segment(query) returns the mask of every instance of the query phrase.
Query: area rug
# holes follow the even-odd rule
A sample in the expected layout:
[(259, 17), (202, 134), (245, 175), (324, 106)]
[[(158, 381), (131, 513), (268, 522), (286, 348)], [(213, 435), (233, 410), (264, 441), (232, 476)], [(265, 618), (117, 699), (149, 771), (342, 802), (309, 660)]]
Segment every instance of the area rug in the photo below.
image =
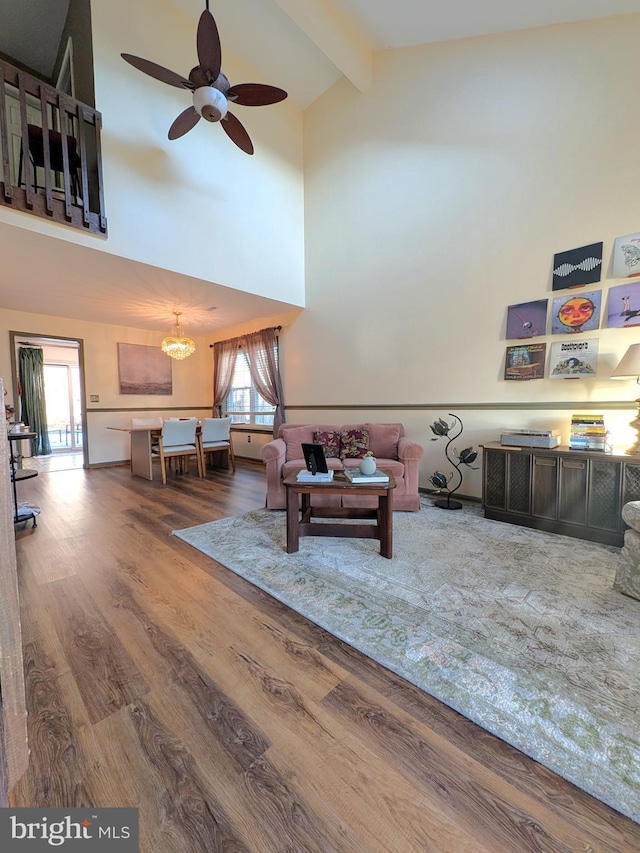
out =
[(640, 823), (640, 602), (611, 589), (620, 549), (483, 519), (480, 508), (472, 504), (457, 512), (443, 511), (424, 499), (420, 513), (394, 513), (394, 557), (388, 560), (380, 556), (376, 539), (301, 538), (299, 553), (285, 554), (285, 513), (262, 510), (177, 531), (175, 535), (319, 625), (620, 812)]

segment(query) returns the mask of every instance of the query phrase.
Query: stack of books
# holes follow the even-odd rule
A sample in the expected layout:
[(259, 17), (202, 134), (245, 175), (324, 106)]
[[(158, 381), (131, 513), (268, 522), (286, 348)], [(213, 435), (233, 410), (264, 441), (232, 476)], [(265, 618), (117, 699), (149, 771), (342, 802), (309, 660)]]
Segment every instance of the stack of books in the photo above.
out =
[(560, 431), (553, 429), (541, 429), (537, 430), (533, 429), (515, 429), (502, 432), (500, 441), (502, 445), (512, 446), (533, 447), (551, 449), (559, 446), (560, 442)]
[(586, 415), (578, 414), (572, 416), (570, 435), (570, 448), (576, 450), (606, 451), (606, 431), (603, 415)]
[(298, 482), (316, 483), (329, 482), (333, 481), (334, 470), (330, 470), (326, 472), (318, 472), (314, 474), (307, 470), (302, 470), (298, 471), (297, 478)]
[(346, 468), (343, 473), (350, 483), (354, 484), (377, 483), (385, 483), (389, 482), (389, 476), (380, 470), (376, 468), (373, 474), (369, 475), (362, 474), (358, 468)]

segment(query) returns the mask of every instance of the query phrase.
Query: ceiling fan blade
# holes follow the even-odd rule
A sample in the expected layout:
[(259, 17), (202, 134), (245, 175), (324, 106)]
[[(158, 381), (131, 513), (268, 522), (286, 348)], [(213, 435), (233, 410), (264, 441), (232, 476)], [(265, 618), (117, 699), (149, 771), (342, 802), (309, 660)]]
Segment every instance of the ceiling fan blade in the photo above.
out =
[(123, 59), (140, 71), (156, 79), (169, 85), (181, 88), (194, 89), (193, 85), (189, 80), (178, 74), (164, 67), (152, 62), (130, 54), (122, 53), (121, 55)]
[(226, 116), (220, 123), (227, 136), (242, 150), (251, 156), (254, 152), (254, 148), (250, 138), (247, 132), (242, 124), (232, 113), (228, 112)]
[(197, 53), (200, 67), (205, 73), (209, 73), (211, 78), (210, 82), (215, 82), (221, 70), (221, 47), (219, 35), (216, 23), (211, 13), (206, 8), (202, 13), (199, 20), (197, 32)]
[(259, 106), (268, 105), (280, 102), (287, 98), (287, 92), (277, 87), (256, 83), (246, 83), (233, 86), (227, 91), (227, 98), (237, 104), (245, 106)]
[(168, 135), (169, 140), (174, 140), (182, 136), (192, 129), (200, 120), (200, 116), (193, 106), (190, 106), (177, 116), (169, 130)]

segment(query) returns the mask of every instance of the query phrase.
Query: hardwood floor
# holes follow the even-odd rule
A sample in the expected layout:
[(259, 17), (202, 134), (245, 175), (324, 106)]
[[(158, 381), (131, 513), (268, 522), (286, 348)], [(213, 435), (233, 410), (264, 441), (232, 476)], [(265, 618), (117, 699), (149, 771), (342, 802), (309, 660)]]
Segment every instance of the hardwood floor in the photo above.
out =
[(44, 473), (21, 484), (20, 498), (42, 506), (37, 527), (16, 528), (29, 715), (30, 768), (12, 794), (16, 806), (134, 806), (140, 809), (141, 850), (145, 853), (209, 853), (213, 851), (411, 853), (415, 851), (518, 853), (525, 851), (640, 851), (640, 826), (609, 809), (169, 534), (173, 530), (262, 507), (266, 491), (262, 466), (238, 460), (237, 473), (211, 472), (205, 482), (193, 476), (170, 476), (168, 486), (135, 478), (124, 467)]

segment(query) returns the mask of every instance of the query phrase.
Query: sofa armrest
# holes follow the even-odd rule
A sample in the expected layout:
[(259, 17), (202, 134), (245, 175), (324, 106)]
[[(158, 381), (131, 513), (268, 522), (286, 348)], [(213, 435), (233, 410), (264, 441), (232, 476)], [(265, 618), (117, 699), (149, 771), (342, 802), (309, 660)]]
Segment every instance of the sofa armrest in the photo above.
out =
[(420, 460), (424, 453), (423, 447), (417, 443), (412, 441), (406, 437), (401, 437), (398, 443), (398, 458), (404, 464), (405, 495), (416, 495), (416, 507), (420, 505), (418, 496), (419, 491), (419, 470)]
[(286, 457), (286, 445), (283, 439), (278, 438), (267, 443), (261, 449), (261, 457), (266, 466), (267, 493), (266, 498), (266, 506), (270, 509), (279, 509), (284, 508), (286, 501), (285, 488), (282, 484), (282, 471)]
[(284, 464), (286, 453), (286, 446), (283, 439), (278, 438), (271, 441), (264, 445), (261, 449), (261, 460), (267, 464), (280, 460), (279, 468)]
[(406, 437), (400, 437), (398, 444), (398, 456), (399, 460), (405, 462), (409, 460), (419, 461), (422, 457), (424, 453), (423, 447), (417, 443), (412, 441)]

